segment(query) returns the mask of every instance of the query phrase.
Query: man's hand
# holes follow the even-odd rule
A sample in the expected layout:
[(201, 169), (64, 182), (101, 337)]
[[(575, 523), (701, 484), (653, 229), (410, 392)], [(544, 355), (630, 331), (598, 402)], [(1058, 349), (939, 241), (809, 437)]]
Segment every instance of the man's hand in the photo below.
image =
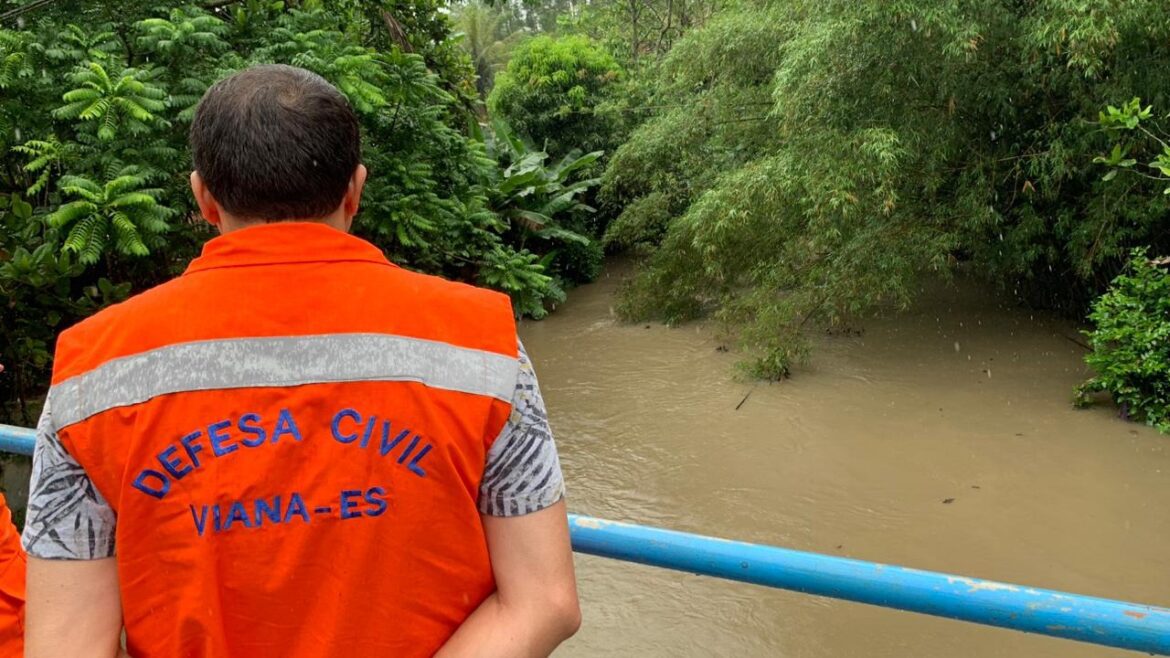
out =
[(125, 655), (121, 649), (122, 613), (115, 558), (92, 560), (46, 560), (28, 556), (25, 646), (25, 658), (113, 658)]
[(436, 658), (482, 657), (535, 658), (547, 656), (562, 642), (576, 632), (581, 620), (575, 580), (565, 505), (562, 501), (541, 511), (518, 517), (482, 516), (497, 589), (464, 623), (437, 654)]

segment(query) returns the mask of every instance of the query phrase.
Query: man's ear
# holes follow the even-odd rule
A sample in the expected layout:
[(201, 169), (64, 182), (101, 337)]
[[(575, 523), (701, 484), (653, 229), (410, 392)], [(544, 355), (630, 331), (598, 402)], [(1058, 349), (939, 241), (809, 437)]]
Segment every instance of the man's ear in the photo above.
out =
[(360, 201), (362, 192), (367, 178), (368, 172), (366, 168), (363, 164), (359, 164), (355, 169), (349, 182), (345, 196), (342, 202), (342, 209), (345, 221), (346, 230), (349, 230), (354, 217), (357, 213), (360, 207)]
[(222, 229), (222, 212), (217, 202), (197, 171), (192, 171), (190, 178), (190, 183), (194, 198), (203, 218), (214, 226)]

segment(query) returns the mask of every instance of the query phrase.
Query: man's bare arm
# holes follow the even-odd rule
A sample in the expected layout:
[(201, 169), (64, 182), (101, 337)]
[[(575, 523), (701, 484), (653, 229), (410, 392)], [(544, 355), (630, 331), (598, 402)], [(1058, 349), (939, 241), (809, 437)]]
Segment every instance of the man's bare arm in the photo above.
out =
[(90, 560), (47, 560), (28, 556), (25, 646), (25, 658), (113, 658), (126, 656), (121, 647), (120, 639), (123, 623), (115, 557)]
[(536, 658), (547, 656), (561, 643), (576, 632), (581, 622), (565, 506), (562, 501), (550, 507), (527, 515), (510, 517), (482, 516), (497, 589), (464, 623), (437, 654), (436, 658), (478, 657)]

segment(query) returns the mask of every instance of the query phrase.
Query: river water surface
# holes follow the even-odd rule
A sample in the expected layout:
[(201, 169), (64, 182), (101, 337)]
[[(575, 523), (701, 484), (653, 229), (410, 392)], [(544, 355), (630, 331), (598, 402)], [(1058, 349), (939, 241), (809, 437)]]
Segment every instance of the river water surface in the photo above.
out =
[[(933, 286), (911, 311), (865, 323), (863, 335), (825, 337), (814, 348), (812, 364), (783, 384), (752, 384), (734, 378), (735, 353), (724, 353), (709, 326), (624, 325), (613, 317), (614, 294), (624, 269), (618, 267), (595, 284), (577, 289), (550, 319), (523, 325), (520, 332), (537, 367), (567, 476), (570, 511), (762, 543), (1151, 604), (1170, 605), (1170, 438), (1119, 419), (1111, 408), (1072, 409), (1070, 390), (1086, 376), (1074, 330), (1064, 322), (1001, 305), (972, 285)], [(576, 557), (585, 623), (559, 656), (777, 656), (790, 658), (857, 657), (1118, 657), (1138, 654), (588, 557)]]

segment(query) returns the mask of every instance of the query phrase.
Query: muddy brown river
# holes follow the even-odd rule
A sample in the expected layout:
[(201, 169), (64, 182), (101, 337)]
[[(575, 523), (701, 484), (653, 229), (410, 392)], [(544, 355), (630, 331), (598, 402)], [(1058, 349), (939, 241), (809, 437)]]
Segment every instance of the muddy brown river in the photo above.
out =
[[(611, 312), (622, 267), (615, 267), (596, 284), (579, 288), (550, 319), (523, 324), (521, 334), (537, 367), (566, 470), (572, 512), (838, 555), (1159, 605), (1170, 604), (1170, 437), (1118, 419), (1112, 408), (1074, 410), (1070, 390), (1086, 376), (1074, 329), (1060, 320), (1004, 306), (972, 284), (932, 286), (911, 311), (865, 323), (863, 336), (826, 337), (816, 344), (811, 365), (786, 383), (754, 385), (734, 378), (735, 353), (724, 353), (709, 326), (672, 327), (620, 324)], [(583, 556), (576, 557), (585, 624), (558, 656), (972, 657), (1069, 658), (1139, 654)]]

